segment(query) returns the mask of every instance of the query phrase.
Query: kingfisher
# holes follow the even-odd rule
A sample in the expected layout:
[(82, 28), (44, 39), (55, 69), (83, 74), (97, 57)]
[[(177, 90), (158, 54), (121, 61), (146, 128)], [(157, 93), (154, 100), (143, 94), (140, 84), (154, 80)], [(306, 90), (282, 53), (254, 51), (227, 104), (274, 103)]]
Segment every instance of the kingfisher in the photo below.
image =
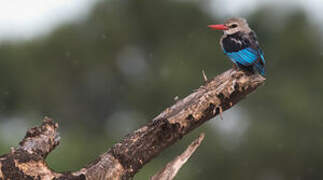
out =
[(265, 63), (264, 54), (258, 43), (257, 38), (255, 33), (249, 26), (246, 20), (242, 18), (230, 18), (223, 24), (209, 25), (208, 27), (215, 30), (223, 30), (224, 34), (220, 39), (220, 43), (221, 47), (224, 52), (230, 59), (233, 63), (235, 68), (238, 68), (252, 73), (257, 72), (263, 76), (265, 75), (265, 71), (264, 67)]

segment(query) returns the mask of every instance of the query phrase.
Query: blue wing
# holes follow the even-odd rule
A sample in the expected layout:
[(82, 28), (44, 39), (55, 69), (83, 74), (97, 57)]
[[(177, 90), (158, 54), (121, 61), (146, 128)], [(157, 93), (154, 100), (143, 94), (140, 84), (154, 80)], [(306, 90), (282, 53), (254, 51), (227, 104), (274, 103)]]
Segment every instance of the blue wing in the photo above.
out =
[(248, 47), (235, 52), (225, 52), (234, 63), (238, 65), (247, 66), (254, 66), (254, 67), (257, 71), (263, 75), (264, 75), (264, 67), (265, 61), (263, 53), (261, 49), (256, 49), (249, 47)]
[(236, 52), (228, 52), (226, 53), (229, 57), (234, 63), (240, 64), (244, 66), (249, 66), (255, 63), (259, 57), (258, 51), (254, 49), (249, 47), (250, 48), (247, 48), (240, 50)]

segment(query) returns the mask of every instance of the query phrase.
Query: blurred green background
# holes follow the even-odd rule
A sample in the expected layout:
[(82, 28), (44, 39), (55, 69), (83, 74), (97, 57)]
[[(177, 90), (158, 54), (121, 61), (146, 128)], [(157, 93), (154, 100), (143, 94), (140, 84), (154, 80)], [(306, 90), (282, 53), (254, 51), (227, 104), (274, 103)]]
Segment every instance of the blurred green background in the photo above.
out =
[(138, 128), (149, 121), (167, 107), (173, 104), (175, 95), (181, 99), (203, 84), (201, 71), (212, 77), (228, 69), (232, 66), (219, 47), (218, 41), (222, 33), (211, 31), (207, 28), (208, 24), (220, 23), (232, 15), (245, 17), (256, 32), (265, 53), (267, 77), (266, 84), (224, 114), (224, 120), (217, 118), (211, 120), (162, 153), (148, 164), (135, 176), (136, 180), (147, 179), (177, 155), (184, 151), (188, 144), (201, 132), (206, 132), (206, 138), (198, 150), (180, 171), (176, 179), (181, 180), (209, 179), (224, 180), (314, 180), (323, 179), (323, 114), (321, 110), (323, 103), (323, 86), (322, 75), (323, 69), (322, 22), (318, 16), (311, 17), (306, 7), (294, 6), (290, 3), (278, 8), (282, 2), (260, 3), (241, 11), (234, 12), (229, 11), (231, 6), (239, 9), (236, 4), (221, 0), (190, 1), (180, 0), (153, 1), (149, 0), (111, 0), (107, 1), (96, 1), (82, 17), (71, 20), (54, 27), (49, 32), (25, 39), (13, 38), (0, 41), (0, 154), (7, 153), (11, 146), (16, 146), (28, 128), (39, 124), (44, 116), (48, 116), (56, 120), (60, 125), (61, 143), (48, 157), (49, 166), (58, 171), (71, 171), (79, 169), (117, 142), (126, 134)]

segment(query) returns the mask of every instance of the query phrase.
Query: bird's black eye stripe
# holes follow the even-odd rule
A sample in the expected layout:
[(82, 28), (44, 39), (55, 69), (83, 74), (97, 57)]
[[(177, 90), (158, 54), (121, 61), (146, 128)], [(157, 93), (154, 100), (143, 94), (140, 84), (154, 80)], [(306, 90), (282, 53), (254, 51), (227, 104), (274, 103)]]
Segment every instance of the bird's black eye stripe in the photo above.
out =
[(235, 28), (239, 25), (235, 24), (233, 24), (228, 27), (230, 28)]

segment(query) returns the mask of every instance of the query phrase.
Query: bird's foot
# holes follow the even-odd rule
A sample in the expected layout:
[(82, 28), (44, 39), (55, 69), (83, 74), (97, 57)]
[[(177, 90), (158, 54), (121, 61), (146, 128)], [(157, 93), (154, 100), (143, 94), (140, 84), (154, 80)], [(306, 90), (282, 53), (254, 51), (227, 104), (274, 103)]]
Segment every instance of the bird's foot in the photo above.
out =
[(238, 79), (244, 75), (245, 73), (242, 71), (238, 71), (232, 75), (232, 77)]

